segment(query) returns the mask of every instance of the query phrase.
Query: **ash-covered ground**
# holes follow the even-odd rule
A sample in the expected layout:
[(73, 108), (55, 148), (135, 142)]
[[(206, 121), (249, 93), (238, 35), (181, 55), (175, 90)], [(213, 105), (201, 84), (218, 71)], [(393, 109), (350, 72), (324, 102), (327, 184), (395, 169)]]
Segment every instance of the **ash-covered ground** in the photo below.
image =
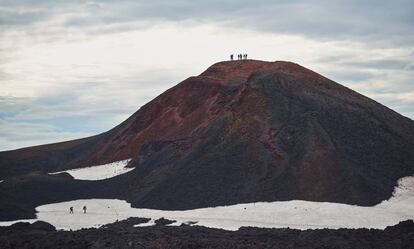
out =
[(0, 248), (4, 249), (13, 248), (66, 248), (70, 249), (83, 248), (139, 248), (154, 249), (181, 248), (185, 249), (208, 248), (263, 248), (286, 249), (292, 248), (299, 249), (318, 249), (322, 248), (337, 249), (371, 249), (407, 249), (414, 248), (414, 223), (411, 219), (383, 230), (375, 229), (342, 229), (334, 230), (330, 229), (308, 230), (303, 231), (292, 229), (270, 229), (243, 227), (236, 231), (230, 231), (194, 226), (183, 225), (179, 226), (166, 226), (172, 222), (164, 219), (154, 222), (158, 225), (147, 227), (136, 227), (137, 224), (145, 223), (149, 219), (141, 218), (131, 218), (124, 221), (114, 223), (98, 228), (84, 229), (76, 231), (58, 231), (50, 224), (40, 221), (31, 224), (27, 223), (17, 223), (8, 227), (0, 227)]

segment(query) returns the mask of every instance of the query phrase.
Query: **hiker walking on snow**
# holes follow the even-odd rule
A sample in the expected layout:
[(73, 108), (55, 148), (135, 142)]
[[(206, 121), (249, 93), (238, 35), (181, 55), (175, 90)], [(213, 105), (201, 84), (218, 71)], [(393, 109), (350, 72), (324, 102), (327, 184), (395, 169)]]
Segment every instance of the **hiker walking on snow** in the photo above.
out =
[(83, 206), (83, 210), (85, 214), (86, 213), (87, 207), (85, 206)]
[(231, 54), (230, 57), (231, 61), (233, 61), (233, 54)]
[(70, 214), (73, 214), (73, 207), (70, 207)]

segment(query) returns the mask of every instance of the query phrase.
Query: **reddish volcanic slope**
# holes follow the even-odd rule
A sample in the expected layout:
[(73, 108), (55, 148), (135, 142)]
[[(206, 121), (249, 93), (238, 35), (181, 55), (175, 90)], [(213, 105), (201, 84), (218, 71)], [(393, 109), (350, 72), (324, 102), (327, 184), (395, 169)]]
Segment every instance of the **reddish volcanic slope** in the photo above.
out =
[(103, 162), (109, 162), (121, 159), (134, 157), (143, 145), (151, 141), (183, 139), (200, 132), (211, 124), (216, 119), (222, 115), (228, 114), (222, 101), (231, 101), (225, 98), (231, 97), (228, 92), (239, 87), (246, 82), (251, 72), (268, 67), (273, 64), (262, 62), (252, 61), (248, 63), (237, 62), (230, 65), (218, 64), (196, 77), (191, 77), (165, 92), (139, 110), (126, 121), (117, 127), (109, 142), (103, 147), (92, 157), (88, 163)]
[(107, 163), (134, 157), (142, 145), (154, 140), (174, 139), (178, 137), (184, 137), (202, 124), (207, 125), (209, 119), (206, 115), (212, 108), (217, 97), (223, 90), (241, 85), (246, 82), (249, 75), (253, 72), (270, 66), (275, 63), (256, 61), (239, 61), (228, 64), (217, 64), (211, 67), (207, 71), (196, 77), (191, 77), (165, 92), (141, 108), (123, 123), (111, 130), (100, 135), (78, 140), (21, 149), (12, 151), (0, 152), (0, 171), (2, 176), (8, 176), (30, 172), (35, 169), (48, 171), (74, 168)]
[(129, 200), (136, 206), (170, 209), (180, 209), (245, 202), (299, 199), (351, 203), (370, 205), (389, 197), (398, 178), (414, 173), (414, 122), (383, 106), (378, 103), (297, 64), (282, 61), (270, 62), (248, 60), (217, 63), (198, 76), (189, 78), (168, 90), (141, 108), (128, 119), (110, 131), (90, 138), (0, 153), (0, 178), (27, 173), (37, 170), (50, 171), (106, 163), (133, 157), (130, 166), (137, 168), (128, 174), (109, 180), (108, 184), (120, 191), (112, 195)]

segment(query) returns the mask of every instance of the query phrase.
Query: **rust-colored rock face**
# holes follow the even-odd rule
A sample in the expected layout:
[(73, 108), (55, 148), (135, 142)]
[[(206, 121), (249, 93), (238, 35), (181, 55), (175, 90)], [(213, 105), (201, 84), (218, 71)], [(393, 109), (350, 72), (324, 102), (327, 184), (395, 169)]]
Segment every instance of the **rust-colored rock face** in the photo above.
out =
[[(218, 118), (231, 114), (228, 109), (233, 102), (238, 101), (249, 77), (254, 73), (273, 67), (289, 70), (290, 63), (282, 62), (275, 63), (258, 61), (234, 61), (215, 64), (199, 76), (191, 77), (165, 92), (142, 108), (114, 130), (109, 141), (97, 151), (82, 164), (87, 165), (110, 162), (133, 157), (140, 151), (141, 146), (152, 141), (186, 139), (192, 138), (196, 142), (198, 136)], [(253, 109), (258, 103), (246, 103), (247, 113), (258, 111)], [(258, 102), (263, 101), (257, 98)], [(263, 106), (261, 112), (264, 112)]]
[(272, 62), (247, 60), (217, 63), (198, 76), (189, 78), (163, 93), (140, 109), (120, 125), (103, 134), (85, 139), (0, 153), (0, 176), (4, 177), (30, 172), (34, 170), (58, 170), (107, 163), (133, 157), (129, 166), (137, 168), (129, 174), (99, 183), (100, 189), (104, 189), (110, 196), (129, 200), (136, 206), (169, 209), (180, 209), (247, 202), (300, 199), (370, 205), (389, 197), (398, 178), (414, 173), (414, 122), (373, 101), (312, 71), (293, 63), (280, 61)]

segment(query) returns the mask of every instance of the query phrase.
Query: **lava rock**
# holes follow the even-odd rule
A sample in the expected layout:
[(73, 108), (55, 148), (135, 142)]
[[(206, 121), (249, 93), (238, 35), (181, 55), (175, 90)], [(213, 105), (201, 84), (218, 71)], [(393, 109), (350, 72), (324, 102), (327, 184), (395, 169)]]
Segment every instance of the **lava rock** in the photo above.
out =
[(173, 220), (165, 219), (163, 216), (162, 218), (155, 220), (154, 223), (158, 226), (163, 226), (175, 223), (176, 221), (177, 220)]

